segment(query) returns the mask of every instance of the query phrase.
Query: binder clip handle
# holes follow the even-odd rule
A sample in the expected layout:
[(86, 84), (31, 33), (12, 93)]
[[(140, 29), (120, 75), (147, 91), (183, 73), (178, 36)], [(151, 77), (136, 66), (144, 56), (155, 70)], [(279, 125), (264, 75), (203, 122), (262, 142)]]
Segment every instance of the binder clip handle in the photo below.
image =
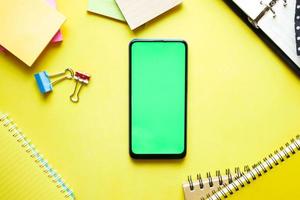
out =
[(79, 94), (81, 90), (83, 85), (87, 85), (89, 82), (91, 76), (85, 73), (79, 72), (77, 71), (75, 74), (74, 78), (76, 82), (76, 84), (73, 92), (70, 96), (70, 100), (74, 103), (78, 103), (79, 101)]
[(78, 103), (79, 101), (79, 94), (81, 90), (82, 86), (82, 85), (81, 83), (78, 90), (78, 84), (79, 86), (78, 81), (76, 81), (75, 89), (74, 90), (72, 94), (71, 96), (70, 94), (70, 100), (74, 103)]
[(67, 69), (64, 70), (66, 71), (59, 73), (48, 76), (51, 78), (59, 77), (60, 76), (64, 76), (56, 80), (51, 82), (52, 85), (54, 85), (66, 79), (73, 79), (74, 75), (74, 71), (71, 68), (67, 68)]

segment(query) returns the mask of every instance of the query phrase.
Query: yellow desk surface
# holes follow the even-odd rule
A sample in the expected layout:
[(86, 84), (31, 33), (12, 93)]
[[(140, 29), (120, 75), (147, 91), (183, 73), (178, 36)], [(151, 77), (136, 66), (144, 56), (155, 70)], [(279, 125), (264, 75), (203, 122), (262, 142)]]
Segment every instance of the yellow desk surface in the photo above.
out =
[[(188, 175), (195, 175), (199, 172), (206, 172), (254, 163), (299, 133), (300, 125), (300, 79), (227, 7), (223, 1), (185, 0), (183, 5), (151, 22), (133, 33), (126, 24), (86, 12), (87, 0), (58, 0), (58, 8), (68, 18), (62, 29), (64, 37), (63, 43), (58, 45), (51, 44), (44, 52), (32, 68), (27, 67), (8, 53), (0, 55), (0, 107), (2, 111), (10, 113), (25, 133), (52, 164), (63, 176), (75, 192), (77, 199), (82, 200), (111, 199), (138, 200), (183, 200), (183, 194), (181, 185)], [(128, 151), (128, 42), (134, 38), (184, 38), (189, 44), (188, 145), (187, 158), (178, 161), (170, 160), (149, 160), (137, 161), (130, 158)], [(298, 187), (300, 176), (300, 155), (297, 156), (231, 198), (240, 200), (261, 199), (297, 199), (300, 194)], [(90, 84), (82, 90), (80, 103), (74, 104), (68, 100), (74, 88), (74, 82), (64, 82), (56, 86), (53, 93), (45, 97), (40, 94), (33, 77), (34, 73), (45, 70), (51, 73), (59, 72), (69, 66), (90, 73), (92, 77)]]

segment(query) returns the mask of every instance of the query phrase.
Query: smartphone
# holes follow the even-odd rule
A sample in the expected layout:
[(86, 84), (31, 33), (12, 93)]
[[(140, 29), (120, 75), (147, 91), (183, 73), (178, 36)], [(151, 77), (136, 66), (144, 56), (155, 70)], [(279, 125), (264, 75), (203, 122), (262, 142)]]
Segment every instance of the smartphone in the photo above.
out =
[(188, 50), (188, 46), (186, 42), (181, 40), (133, 40), (129, 45), (129, 150), (131, 157), (140, 159), (153, 158), (170, 158), (177, 159), (185, 157), (186, 153), (187, 123), (187, 68), (188, 62), (187, 58)]

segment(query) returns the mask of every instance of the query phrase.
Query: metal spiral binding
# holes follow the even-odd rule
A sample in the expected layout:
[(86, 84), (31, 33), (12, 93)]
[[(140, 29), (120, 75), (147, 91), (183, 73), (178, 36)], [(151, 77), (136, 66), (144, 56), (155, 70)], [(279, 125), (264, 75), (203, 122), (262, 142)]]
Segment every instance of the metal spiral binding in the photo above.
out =
[[(210, 198), (211, 195), (216, 193), (217, 192), (213, 189), (217, 189), (223, 186), (226, 186), (227, 183), (231, 183), (235, 180), (242, 176), (244, 172), (241, 172), (240, 168), (235, 168), (235, 170), (233, 174), (230, 170), (231, 169), (226, 169), (225, 173), (223, 176), (220, 170), (217, 170), (214, 177), (211, 172), (206, 173), (206, 176), (202, 178), (201, 174), (197, 174), (197, 178), (196, 181), (193, 181), (192, 177), (188, 175), (188, 187), (192, 192), (194, 191), (206, 189), (207, 186), (210, 189), (211, 193), (208, 192), (199, 198), (199, 200), (204, 200), (208, 198)], [(249, 168), (246, 165), (245, 170)], [(226, 194), (223, 195), (227, 196)]]
[[(223, 187), (219, 187), (217, 191), (214, 191), (212, 195), (206, 198), (209, 200), (220, 200), (227, 197), (246, 185), (257, 179), (264, 174), (273, 169), (282, 162), (289, 158), (297, 152), (300, 151), (300, 135), (298, 135), (288, 143), (287, 143), (278, 150), (274, 151), (274, 154), (270, 154), (261, 161), (253, 165), (251, 170), (247, 165), (244, 169), (244, 172), (237, 173), (236, 169), (237, 178), (236, 176), (231, 183), (227, 184), (223, 184)], [(226, 171), (226, 175), (227, 175), (229, 179), (230, 171)]]
[[(230, 170), (231, 169), (226, 169), (225, 173), (229, 183), (231, 183), (235, 180), (241, 176), (242, 176), (243, 172), (241, 172), (240, 168), (235, 168), (235, 174), (232, 174)], [(223, 178), (222, 174), (220, 170), (217, 170), (216, 172), (216, 176), (218, 179), (218, 185), (221, 186), (225, 184)], [(213, 177), (210, 172), (207, 172), (206, 174), (206, 178), (205, 178), (208, 182), (208, 186), (210, 187), (214, 187)], [(204, 180), (201, 175), (200, 173), (198, 174), (197, 175), (197, 182), (199, 182), (199, 185), (200, 189), (204, 189)], [(189, 187), (191, 191), (195, 188), (193, 180), (191, 176), (188, 176), (188, 181)], [(245, 168), (246, 169), (247, 165)]]
[(25, 150), (34, 160), (40, 168), (42, 168), (44, 173), (50, 178), (51, 178), (53, 183), (56, 183), (57, 188), (59, 188), (61, 193), (63, 193), (66, 198), (71, 198), (69, 199), (75, 200), (75, 197), (73, 192), (58, 173), (54, 170), (47, 160), (43, 158), (43, 155), (38, 152), (38, 151), (28, 138), (22, 133), (21, 129), (18, 128), (16, 123), (14, 123), (12, 119), (10, 119), (8, 115), (0, 112), (0, 125), (2, 125), (7, 128), (9, 133), (21, 144), (21, 147), (25, 148)]

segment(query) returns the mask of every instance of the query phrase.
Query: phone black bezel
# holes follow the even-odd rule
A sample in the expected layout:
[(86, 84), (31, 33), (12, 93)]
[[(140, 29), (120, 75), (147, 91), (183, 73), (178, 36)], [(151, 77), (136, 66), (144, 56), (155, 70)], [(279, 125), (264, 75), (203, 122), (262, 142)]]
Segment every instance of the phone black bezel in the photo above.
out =
[[(133, 39), (129, 44), (129, 152), (131, 157), (135, 159), (180, 159), (185, 157), (186, 156), (187, 148), (187, 106), (188, 84), (188, 45), (186, 41), (182, 40), (178, 40), (150, 39)], [(132, 151), (132, 129), (131, 125), (132, 119), (131, 120), (132, 114), (131, 112), (132, 108), (132, 102), (131, 104), (132, 97), (132, 93), (131, 89), (132, 83), (132, 73), (131, 75), (132, 69), (132, 45), (137, 42), (165, 42), (169, 43), (170, 42), (183, 43), (185, 46), (185, 111), (184, 116), (185, 114), (184, 124), (185, 128), (184, 129), (184, 150), (182, 153), (178, 154), (137, 154)]]

